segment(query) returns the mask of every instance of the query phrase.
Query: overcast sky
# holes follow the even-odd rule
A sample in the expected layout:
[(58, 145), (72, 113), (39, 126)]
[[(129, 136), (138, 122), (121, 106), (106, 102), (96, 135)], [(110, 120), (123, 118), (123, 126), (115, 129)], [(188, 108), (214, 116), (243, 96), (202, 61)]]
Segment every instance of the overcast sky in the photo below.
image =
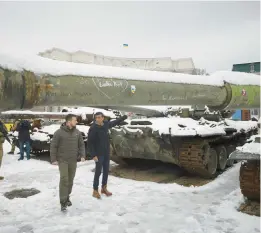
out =
[[(0, 51), (23, 52), (24, 50), (36, 53), (54, 47), (65, 49), (70, 51), (83, 50), (104, 55), (132, 57), (172, 57), (173, 59), (187, 57), (192, 57), (197, 68), (205, 68), (209, 72), (220, 70), (231, 70), (232, 64), (245, 62), (260, 61), (260, 2), (254, 2), (80, 2), (76, 3), (70, 2), (0, 2)], [(123, 48), (123, 43), (129, 43), (129, 48)]]

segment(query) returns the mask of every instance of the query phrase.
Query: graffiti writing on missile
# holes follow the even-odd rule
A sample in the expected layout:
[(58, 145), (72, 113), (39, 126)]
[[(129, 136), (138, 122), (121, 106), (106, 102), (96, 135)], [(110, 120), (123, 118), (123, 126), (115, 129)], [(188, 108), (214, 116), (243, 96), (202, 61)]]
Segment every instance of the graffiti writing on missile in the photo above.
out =
[(168, 100), (166, 101), (177, 100), (187, 100), (187, 96), (178, 96), (166, 95), (162, 95), (162, 100), (164, 101)]
[(93, 94), (88, 92), (87, 93), (85, 92), (57, 92), (59, 93), (53, 92), (47, 92), (46, 95), (48, 97), (67, 97), (74, 96), (81, 97), (90, 96)]
[(99, 85), (100, 88), (105, 87), (123, 87), (123, 83), (120, 81), (99, 81), (98, 85)]

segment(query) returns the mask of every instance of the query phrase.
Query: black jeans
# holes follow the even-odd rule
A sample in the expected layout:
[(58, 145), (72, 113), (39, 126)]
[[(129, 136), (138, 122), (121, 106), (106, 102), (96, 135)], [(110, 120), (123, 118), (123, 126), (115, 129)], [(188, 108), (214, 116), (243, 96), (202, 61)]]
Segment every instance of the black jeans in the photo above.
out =
[(101, 170), (103, 170), (102, 182), (102, 186), (107, 185), (108, 175), (109, 171), (110, 157), (108, 156), (101, 156), (103, 157), (98, 157), (98, 161), (96, 163), (94, 178), (93, 184), (93, 188), (94, 190), (98, 190), (99, 184), (99, 178), (101, 174)]

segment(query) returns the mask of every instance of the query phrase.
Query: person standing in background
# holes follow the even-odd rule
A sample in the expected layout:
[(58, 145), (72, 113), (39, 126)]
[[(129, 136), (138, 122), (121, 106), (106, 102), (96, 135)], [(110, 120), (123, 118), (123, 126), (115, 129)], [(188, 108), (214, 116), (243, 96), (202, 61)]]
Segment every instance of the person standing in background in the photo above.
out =
[[(29, 121), (27, 120), (23, 120), (18, 123), (16, 128), (15, 129), (17, 132), (18, 130), (18, 136), (20, 152), (20, 158), (18, 159), (19, 161), (24, 159), (24, 152), (26, 152), (27, 160), (30, 160), (30, 154), (31, 148), (30, 135), (31, 125)], [(25, 151), (24, 149), (25, 146)]]
[[(5, 141), (7, 133), (7, 130), (3, 122), (0, 119), (0, 168), (1, 168), (3, 156), (3, 145)], [(2, 180), (5, 178), (2, 176), (0, 176), (0, 180)]]
[(59, 194), (61, 207), (61, 211), (66, 211), (67, 207), (72, 205), (72, 202), (70, 200), (70, 195), (72, 191), (73, 183), (76, 172), (77, 164), (77, 158), (80, 157), (82, 162), (85, 161), (85, 146), (81, 132), (77, 128), (76, 130), (77, 119), (76, 115), (68, 114), (66, 117), (66, 122), (55, 132), (51, 142), (50, 150), (51, 164), (59, 166), (60, 177), (59, 190)]
[(101, 193), (111, 197), (112, 193), (108, 191), (107, 186), (108, 175), (109, 171), (110, 159), (110, 148), (109, 129), (119, 124), (123, 121), (127, 119), (127, 116), (125, 115), (122, 117), (113, 121), (104, 121), (104, 116), (102, 112), (98, 112), (94, 115), (95, 119), (94, 124), (90, 128), (88, 134), (88, 145), (90, 152), (91, 156), (95, 162), (96, 166), (95, 167), (95, 171), (93, 185), (93, 197), (100, 199), (101, 198), (100, 194), (98, 190), (99, 184), (99, 178), (103, 169), (102, 186)]
[[(11, 151), (7, 153), (10, 154), (14, 154), (15, 149), (16, 145), (16, 140), (18, 139), (13, 138), (11, 146)], [(19, 123), (20, 122), (16, 120), (15, 122), (14, 120), (14, 123), (10, 131), (14, 131), (12, 132), (16, 131), (17, 126)]]

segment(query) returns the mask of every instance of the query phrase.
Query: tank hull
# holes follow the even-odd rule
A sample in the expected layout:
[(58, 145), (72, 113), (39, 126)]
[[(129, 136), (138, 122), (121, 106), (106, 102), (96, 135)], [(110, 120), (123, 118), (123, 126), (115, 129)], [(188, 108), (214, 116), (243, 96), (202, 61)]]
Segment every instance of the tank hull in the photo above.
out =
[[(228, 167), (233, 165), (234, 160), (227, 160), (229, 154), (235, 150), (237, 145), (243, 145), (247, 140), (250, 134), (241, 132), (222, 135), (211, 135), (203, 137), (196, 135), (176, 135), (171, 133), (167, 134), (161, 134), (157, 131), (152, 131), (152, 128), (148, 126), (131, 125), (136, 122), (149, 124), (149, 118), (148, 120), (131, 122), (129, 126), (124, 126), (118, 129), (111, 129), (111, 141), (113, 149), (112, 160), (118, 163), (126, 163), (131, 159), (139, 159), (156, 160), (168, 163), (173, 163), (185, 169), (190, 173), (195, 174), (202, 177), (209, 178), (215, 177), (220, 171), (224, 171)], [(250, 132), (255, 131), (254, 127)], [(182, 130), (178, 133), (182, 134)], [(162, 122), (165, 121), (163, 117)]]

